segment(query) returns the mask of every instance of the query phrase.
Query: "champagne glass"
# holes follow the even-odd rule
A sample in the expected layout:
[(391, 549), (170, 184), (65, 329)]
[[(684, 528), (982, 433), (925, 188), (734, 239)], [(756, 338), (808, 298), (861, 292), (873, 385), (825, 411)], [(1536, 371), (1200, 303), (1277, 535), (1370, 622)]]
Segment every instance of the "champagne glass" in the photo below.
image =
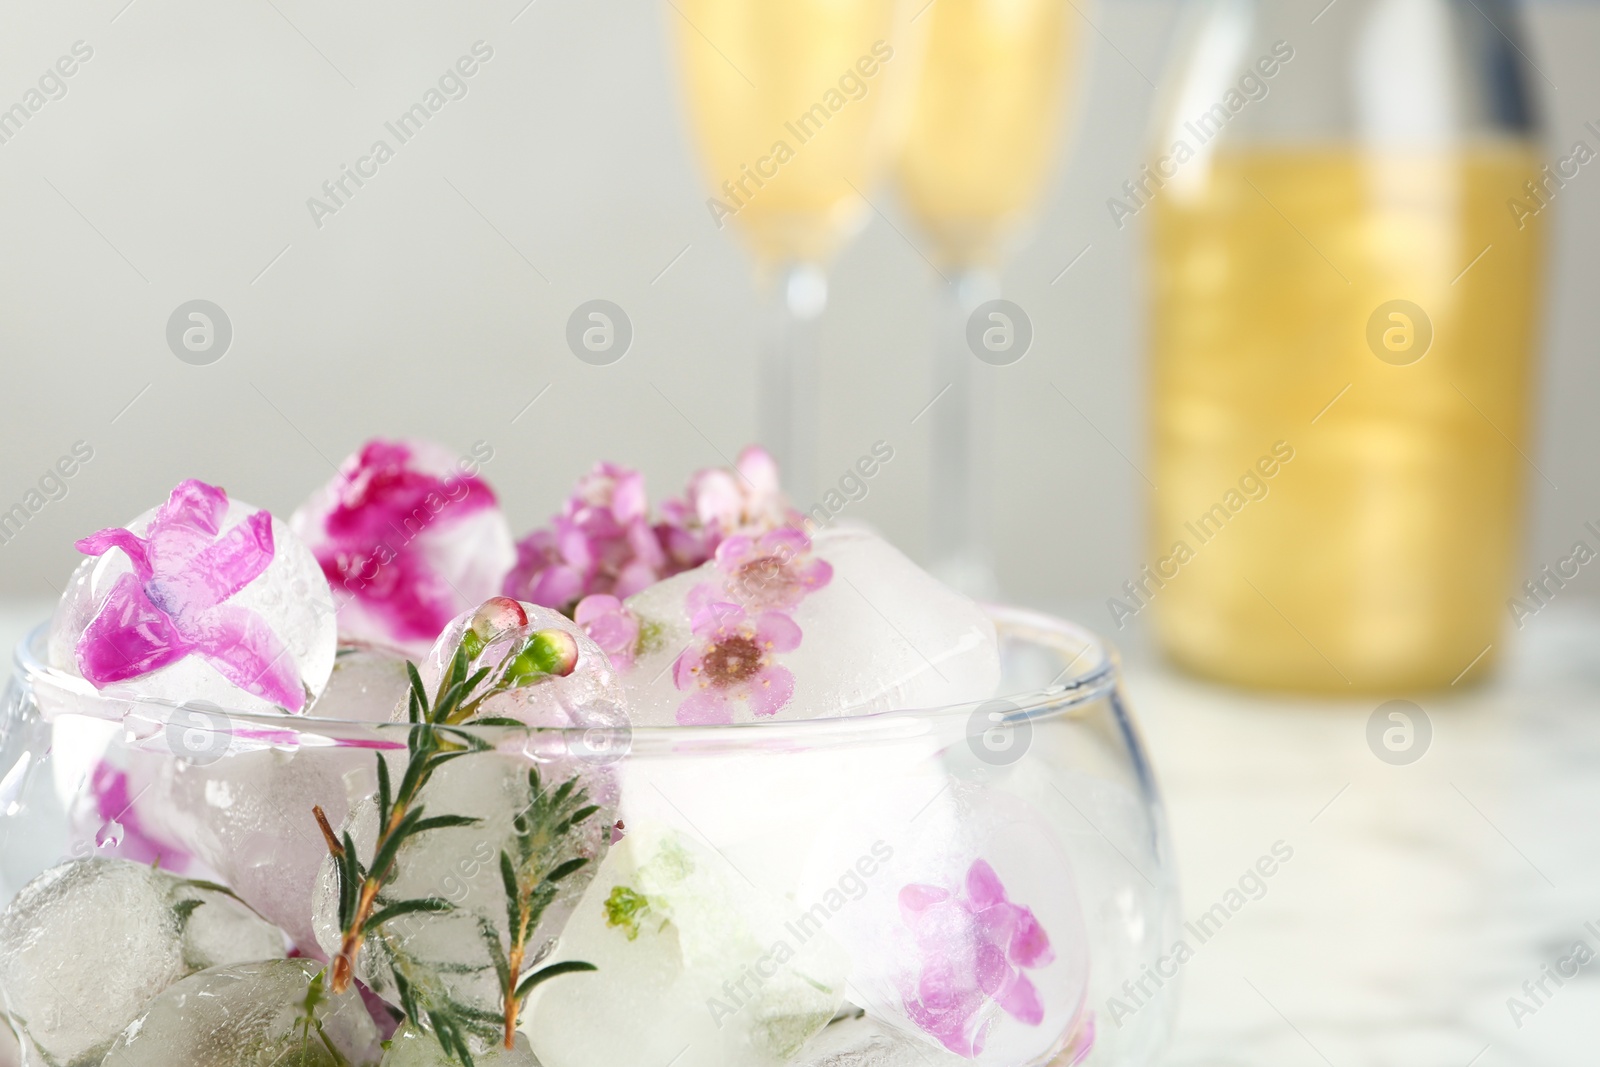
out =
[(792, 495), (807, 502), (814, 492), (818, 380), (818, 320), (828, 300), (825, 265), (865, 218), (867, 194), (886, 164), (898, 115), (896, 85), (913, 60), (903, 30), (907, 22), (900, 0), (675, 0), (676, 39), (688, 109), (713, 192), (707, 206), (720, 229), (731, 220), (750, 242), (761, 278), (774, 297), (773, 330), (762, 365), (762, 436), (784, 468)]
[(897, 172), (906, 207), (933, 241), (933, 255), (945, 282), (937, 332), (934, 390), (950, 390), (932, 409), (933, 468), (937, 474), (931, 505), (931, 544), (936, 571), (948, 582), (974, 595), (992, 596), (996, 590), (987, 482), (991, 478), (993, 373), (977, 365), (966, 341), (968, 319), (979, 305), (1000, 295), (995, 269), (1004, 245), (1039, 197), (1062, 125), (1065, 83), (1078, 47), (1078, 21), (1065, 0), (938, 0), (916, 17), (927, 38)]

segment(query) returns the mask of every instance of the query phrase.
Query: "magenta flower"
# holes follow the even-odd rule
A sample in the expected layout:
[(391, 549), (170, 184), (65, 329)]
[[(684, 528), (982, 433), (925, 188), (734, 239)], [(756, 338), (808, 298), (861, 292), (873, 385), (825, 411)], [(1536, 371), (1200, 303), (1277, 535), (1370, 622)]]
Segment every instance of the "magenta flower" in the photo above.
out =
[(517, 563), (505, 580), (502, 592), (517, 599), (569, 612), (581, 597), (597, 592), (626, 597), (663, 578), (668, 560), (648, 519), (648, 503), (641, 473), (611, 463), (600, 463), (579, 481), (576, 489), (550, 527), (533, 531), (517, 545)]
[(293, 658), (264, 618), (252, 611), (225, 602), (266, 571), (274, 556), (272, 517), (265, 511), (256, 511), (221, 535), (220, 525), (229, 505), (225, 491), (192, 479), (180, 482), (154, 516), (143, 537), (121, 528), (104, 529), (75, 543), (80, 553), (97, 557), (112, 549), (122, 549), (134, 569), (117, 579), (99, 610), (80, 636), (75, 651), (80, 674), (98, 688), (153, 673), (190, 655), (198, 655), (239, 689), (293, 711), (301, 711), (307, 695)]
[(704, 583), (691, 590), (688, 598), (695, 640), (673, 664), (675, 686), (690, 694), (679, 706), (676, 717), (680, 725), (731, 724), (737, 705), (743, 702), (756, 717), (773, 716), (792, 699), (795, 679), (789, 670), (773, 661), (773, 654), (794, 650), (800, 644), (801, 630), (786, 614), (769, 610), (753, 616), (741, 606), (713, 599), (712, 587)]
[(638, 618), (615, 597), (609, 594), (592, 594), (577, 603), (573, 619), (605, 652), (616, 670), (621, 671), (631, 666), (637, 651), (641, 628)]
[(831, 564), (810, 554), (811, 543), (805, 534), (794, 528), (784, 527), (766, 532), (757, 540), (745, 534), (735, 534), (719, 543), (714, 556), (718, 570), (726, 576), (723, 585), (730, 597), (751, 610), (793, 611), (808, 594), (824, 587), (831, 581), (833, 570)]
[[(312, 551), (331, 585), (351, 594), (340, 610), (340, 629), (344, 636), (426, 648), (463, 608), (496, 592), (510, 563), (510, 539), (492, 489), (476, 475), (466, 473), (439, 445), (374, 439), (344, 461), (337, 478), (297, 512), (291, 523)], [(463, 524), (470, 520), (483, 523), (483, 529), (466, 530)]]
[(772, 456), (759, 446), (751, 445), (740, 452), (734, 471), (723, 468), (705, 468), (691, 477), (684, 500), (669, 500), (661, 506), (663, 521), (658, 530), (665, 550), (679, 570), (691, 568), (710, 559), (724, 540), (739, 534), (755, 538), (784, 526), (798, 530), (804, 517), (792, 508), (782, 492), (778, 468)]
[(990, 865), (980, 858), (970, 866), (962, 895), (934, 885), (911, 884), (900, 889), (899, 902), (902, 919), (910, 931), (921, 961), (918, 976), (902, 981), (901, 995), (908, 1017), (952, 1052), (969, 1059), (980, 1055), (997, 1008), (1026, 1025), (1039, 1026), (1045, 1011), (1037, 990), (1022, 970), (1040, 968), (1055, 960), (1049, 939), (1030, 909), (1009, 901), (998, 877)]

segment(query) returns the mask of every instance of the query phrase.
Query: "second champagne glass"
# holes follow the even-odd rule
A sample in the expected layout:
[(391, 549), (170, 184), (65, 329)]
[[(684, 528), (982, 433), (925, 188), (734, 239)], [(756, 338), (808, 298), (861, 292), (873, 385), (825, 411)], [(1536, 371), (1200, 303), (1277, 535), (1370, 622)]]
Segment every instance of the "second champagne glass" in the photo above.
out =
[(1038, 199), (1063, 123), (1066, 81), (1077, 52), (1077, 24), (1066, 0), (939, 0), (917, 17), (928, 37), (898, 172), (905, 203), (934, 243), (934, 256), (945, 279), (935, 358), (935, 390), (950, 389), (932, 410), (935, 483), (931, 497), (931, 547), (936, 569), (946, 581), (976, 596), (993, 596), (996, 587), (986, 484), (991, 477), (993, 377), (980, 371), (966, 342), (967, 320), (980, 305), (1000, 295), (995, 269), (1003, 244)]

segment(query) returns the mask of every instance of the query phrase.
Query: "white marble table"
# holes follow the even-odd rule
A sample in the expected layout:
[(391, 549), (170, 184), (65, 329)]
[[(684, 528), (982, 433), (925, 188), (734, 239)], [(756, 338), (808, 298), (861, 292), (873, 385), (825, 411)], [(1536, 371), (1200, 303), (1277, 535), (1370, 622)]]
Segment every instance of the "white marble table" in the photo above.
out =
[[(1278, 841), (1294, 853), (1247, 903), (1184, 966), (1179, 1029), (1166, 1062), (1183, 1067), (1289, 1067), (1579, 1065), (1600, 1060), (1600, 958), (1535, 1003), (1521, 988), (1583, 941), (1599, 952), (1600, 915), (1600, 613), (1557, 605), (1542, 613), (1518, 636), (1498, 678), (1489, 685), (1419, 701), (1433, 727), (1423, 758), (1403, 767), (1384, 763), (1368, 747), (1365, 727), (1378, 700), (1304, 701), (1245, 694), (1176, 676), (1138, 648), (1137, 634), (1128, 650), (1128, 684), (1165, 791), (1182, 872), (1185, 918), (1197, 919)], [(0, 641), (9, 648), (49, 605), (0, 605)], [(1534, 1010), (1514, 1021), (1507, 1003), (1514, 995)]]
[[(1514, 637), (1498, 678), (1478, 688), (1417, 700), (1432, 724), (1432, 740), (1423, 757), (1407, 766), (1386, 764), (1367, 746), (1367, 720), (1381, 700), (1305, 701), (1241, 693), (1178, 676), (1135, 649), (1129, 656), (1128, 685), (1166, 795), (1181, 871), (1185, 918), (1194, 919), (1219, 899), (1278, 840), (1294, 850), (1259, 899), (1249, 900), (1185, 967), (1178, 1031), (1169, 1064), (1291, 1067), (1573, 1065), (1600, 1062), (1600, 958), (1560, 985), (1545, 977), (1539, 1004), (1521, 988), (1570, 955), (1578, 940), (1600, 954), (1600, 788), (1600, 612), (1555, 604)], [(1530, 1010), (1511, 1012), (1514, 995)]]

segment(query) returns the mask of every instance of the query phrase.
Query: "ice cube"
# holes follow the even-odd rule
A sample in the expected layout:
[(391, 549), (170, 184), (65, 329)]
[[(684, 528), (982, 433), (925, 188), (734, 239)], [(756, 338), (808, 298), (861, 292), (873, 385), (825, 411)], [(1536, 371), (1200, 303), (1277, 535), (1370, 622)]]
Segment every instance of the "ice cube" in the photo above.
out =
[(792, 1067), (955, 1067), (971, 1062), (941, 1049), (930, 1049), (925, 1043), (908, 1038), (864, 1013), (857, 1013), (837, 1018), (806, 1044), (792, 1063)]
[(336, 629), (330, 588), (313, 556), (285, 524), (265, 512), (230, 499), (222, 489), (189, 479), (174, 488), (168, 501), (121, 528), (106, 529), (78, 542), (79, 550), (92, 557), (79, 565), (52, 619), (47, 655), (53, 667), (85, 678), (110, 698), (154, 698), (171, 702), (200, 701), (245, 711), (301, 711), (324, 688), (335, 656)]
[(21, 1067), (22, 1059), (22, 1051), (17, 1036), (12, 1030), (4, 1017), (0, 1014), (0, 1067)]
[(264, 917), (281, 927), (301, 950), (316, 956), (318, 949), (312, 921), (315, 881), (329, 851), (311, 812), (318, 805), (336, 825), (346, 817), (353, 803), (376, 789), (375, 755), (363, 748), (277, 747), (235, 754), (204, 766), (167, 761), (157, 803), (172, 813), (164, 836), (174, 837)]
[[(822, 902), (828, 931), (851, 955), (849, 997), (880, 1022), (906, 1038), (993, 1067), (1050, 1060), (1082, 1039), (1090, 965), (1087, 931), (1072, 866), (1045, 817), (1023, 799), (987, 785), (949, 778), (914, 790), (910, 780), (855, 794), (850, 810), (833, 812), (831, 833), (817, 836), (798, 899)], [(867, 886), (857, 900), (840, 897), (846, 878)]]
[[(516, 667), (507, 660), (534, 635), (544, 634), (552, 638), (538, 650), (540, 656), (562, 658), (558, 672), (487, 698), (475, 714), (515, 718), (531, 726), (568, 728), (588, 725), (594, 716), (623, 707), (622, 691), (609, 657), (578, 625), (557, 611), (504, 597), (493, 597), (473, 611), (461, 614), (448, 625), (418, 669), (429, 698), (437, 697), (437, 689), (458, 648), (466, 641), (470, 669), (495, 668), (489, 681)], [(403, 704), (396, 712), (396, 720), (404, 720), (407, 710)], [(552, 664), (539, 660), (538, 668), (549, 671)]]
[(976, 603), (938, 583), (882, 538), (864, 529), (828, 529), (812, 541), (786, 527), (754, 540), (741, 536), (722, 542), (713, 561), (643, 590), (625, 603), (639, 627), (639, 651), (622, 678), (630, 712), (638, 725), (702, 724), (768, 718), (810, 718), (954, 704), (990, 698), (1000, 679), (995, 625)]
[(322, 964), (301, 958), (218, 966), (187, 977), (153, 999), (143, 1013), (119, 1035), (100, 1067), (172, 1067), (177, 1064), (212, 1067), (374, 1067), (383, 1055), (377, 1031), (356, 989), (335, 995), (327, 986)]
[(13, 1025), (55, 1064), (95, 1063), (119, 1032), (141, 1014), (149, 1000), (186, 975), (219, 964), (284, 956), (283, 935), (219, 887), (189, 881), (125, 860), (87, 859), (51, 868), (27, 884), (0, 916), (0, 1000)]
[(757, 1067), (784, 1063), (833, 1017), (842, 999), (848, 961), (826, 934), (799, 929), (793, 905), (755, 889), (716, 852), (668, 826), (633, 824), (612, 850), (562, 936), (556, 959), (585, 961), (598, 966), (598, 974), (570, 976), (542, 987), (526, 1018), (533, 1051), (546, 1067), (592, 1067), (603, 1064), (673, 1064), (677, 1067)]
[[(459, 1061), (446, 1054), (433, 1036), (412, 1026), (406, 1026), (396, 1033), (382, 1061), (382, 1067), (458, 1067)], [(515, 1036), (515, 1049), (508, 1052), (502, 1045), (497, 1045), (487, 1052), (473, 1054), (474, 1063), (483, 1067), (541, 1067), (530, 1051), (527, 1037), (519, 1032)]]
[[(424, 898), (442, 899), (453, 906), (449, 912), (406, 914), (369, 933), (357, 961), (356, 976), (392, 1004), (401, 1002), (393, 971), (400, 970), (424, 1003), (450, 1001), (499, 1016), (503, 998), (485, 931), (491, 931), (503, 947), (507, 942), (507, 900), (500, 865), (502, 852), (516, 861), (520, 855), (517, 823), (521, 819), (541, 844), (523, 868), (544, 873), (572, 859), (586, 859), (584, 866), (562, 880), (527, 940), (524, 970), (535, 963), (561, 931), (608, 847), (616, 809), (615, 785), (608, 768), (572, 756), (536, 763), (526, 756), (490, 751), (455, 759), (440, 766), (419, 796), (428, 816), (451, 815), (478, 818), (476, 825), (431, 830), (409, 840), (399, 849), (393, 877), (378, 903)], [(330, 859), (318, 875), (314, 926), (319, 943), (330, 956), (339, 950), (342, 932), (338, 920), (338, 876)], [(599, 808), (562, 837), (552, 838), (542, 831), (550, 825), (546, 805), (569, 780), (586, 793), (581, 805)], [(358, 804), (346, 825), (364, 863), (372, 858), (377, 834), (376, 804), (369, 798)], [(537, 805), (529, 770), (536, 769), (540, 779)], [(390, 777), (398, 783), (404, 771), (397, 761)], [(575, 800), (567, 809), (580, 810)]]
[(371, 440), (343, 462), (337, 475), (294, 513), (290, 525), (311, 549), (336, 594), (339, 633), (344, 639), (389, 644), (421, 657), (455, 615), (496, 594), (516, 558), (512, 536), (493, 490), (477, 474), (479, 458), (457, 458), (442, 446), (427, 440)]
[(346, 644), (340, 646), (325, 690), (308, 712), (314, 716), (348, 722), (387, 722), (393, 719), (396, 708), (403, 708), (409, 681), (404, 656), (380, 647)]

